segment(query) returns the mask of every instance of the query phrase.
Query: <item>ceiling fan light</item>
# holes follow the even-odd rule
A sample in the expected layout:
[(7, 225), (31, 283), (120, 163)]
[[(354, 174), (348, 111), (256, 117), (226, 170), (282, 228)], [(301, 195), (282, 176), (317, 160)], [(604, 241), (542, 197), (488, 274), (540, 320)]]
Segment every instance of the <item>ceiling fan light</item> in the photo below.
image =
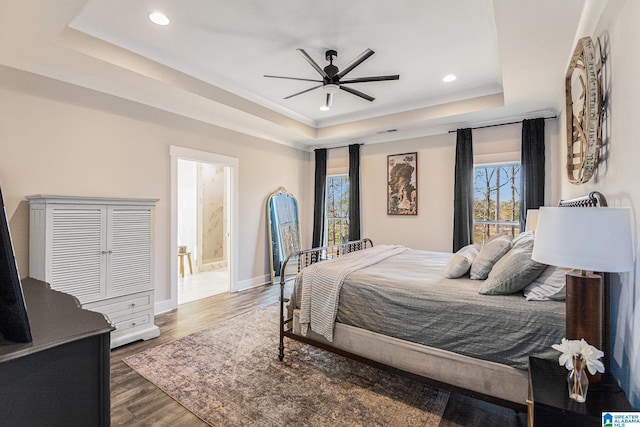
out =
[(443, 82), (447, 83), (455, 81), (457, 78), (457, 76), (453, 74), (447, 74), (449, 75), (445, 75), (442, 79)]
[(326, 84), (323, 86), (323, 90), (327, 93), (331, 93), (330, 94), (336, 93), (339, 89), (340, 88), (339, 85), (329, 83), (331, 84)]
[(323, 111), (329, 111), (332, 105), (333, 97), (333, 93), (331, 92), (327, 92), (326, 97), (326, 101), (324, 105), (320, 107), (320, 110)]
[(148, 14), (148, 18), (154, 23), (161, 26), (165, 26), (169, 24), (170, 22), (169, 18), (163, 13), (158, 11), (155, 11)]

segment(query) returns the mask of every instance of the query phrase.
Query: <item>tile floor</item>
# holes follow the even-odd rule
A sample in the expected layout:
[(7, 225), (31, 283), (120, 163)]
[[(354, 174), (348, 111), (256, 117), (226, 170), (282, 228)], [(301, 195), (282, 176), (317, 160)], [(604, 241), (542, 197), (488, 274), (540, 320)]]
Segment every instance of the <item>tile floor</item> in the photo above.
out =
[(179, 277), (178, 286), (178, 304), (182, 304), (229, 291), (229, 272), (228, 268), (202, 272), (194, 274), (189, 274), (187, 269), (184, 278)]

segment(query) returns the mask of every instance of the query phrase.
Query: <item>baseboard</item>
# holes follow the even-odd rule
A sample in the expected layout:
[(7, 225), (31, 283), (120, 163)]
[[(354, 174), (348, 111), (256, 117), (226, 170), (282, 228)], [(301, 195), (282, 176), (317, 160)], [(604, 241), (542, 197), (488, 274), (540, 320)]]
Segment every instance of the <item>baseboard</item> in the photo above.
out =
[(228, 268), (228, 261), (224, 260), (212, 260), (207, 262), (203, 262), (198, 268), (199, 272), (210, 271)]
[(165, 300), (156, 302), (154, 305), (154, 315), (156, 315), (171, 311), (177, 308), (177, 300), (173, 300), (169, 299), (170, 300)]
[(241, 281), (237, 282), (237, 287), (233, 290), (234, 292), (243, 291), (270, 283), (270, 275), (264, 275)]

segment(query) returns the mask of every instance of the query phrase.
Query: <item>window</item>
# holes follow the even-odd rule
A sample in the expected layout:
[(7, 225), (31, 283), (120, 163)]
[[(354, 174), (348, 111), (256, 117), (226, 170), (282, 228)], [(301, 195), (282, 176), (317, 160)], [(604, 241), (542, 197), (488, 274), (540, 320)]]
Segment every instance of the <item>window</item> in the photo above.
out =
[(326, 195), (326, 233), (325, 240), (327, 245), (331, 245), (343, 243), (348, 241), (349, 211), (349, 180), (348, 175), (333, 175), (327, 176)]
[(473, 243), (483, 243), (498, 234), (507, 233), (513, 237), (520, 233), (519, 220), (520, 198), (520, 163), (509, 163), (506, 164), (481, 165), (474, 167), (474, 204)]

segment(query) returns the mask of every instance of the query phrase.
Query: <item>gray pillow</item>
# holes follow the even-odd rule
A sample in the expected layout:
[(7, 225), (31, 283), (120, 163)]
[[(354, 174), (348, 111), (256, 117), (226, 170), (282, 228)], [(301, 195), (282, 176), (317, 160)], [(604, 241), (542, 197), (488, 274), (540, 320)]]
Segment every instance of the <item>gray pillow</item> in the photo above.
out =
[(515, 246), (519, 241), (524, 239), (533, 238), (535, 237), (534, 232), (535, 231), (524, 231), (526, 232), (522, 232), (512, 240), (512, 244)]
[(477, 256), (472, 263), (470, 271), (470, 278), (476, 280), (482, 280), (486, 279), (494, 264), (505, 254), (510, 250), (512, 245), (511, 240), (507, 235), (501, 235), (487, 242), (482, 248)]
[(446, 278), (458, 278), (466, 274), (470, 270), (472, 263), (479, 252), (478, 245), (472, 244), (462, 248), (449, 259), (445, 267), (445, 272), (444, 274)]
[(531, 255), (533, 250), (534, 238), (527, 238), (521, 240), (499, 260), (495, 264), (492, 269), (487, 278), (480, 287), (479, 293), (487, 295), (501, 295), (514, 293), (523, 289), (533, 281), (547, 266), (532, 260)]

